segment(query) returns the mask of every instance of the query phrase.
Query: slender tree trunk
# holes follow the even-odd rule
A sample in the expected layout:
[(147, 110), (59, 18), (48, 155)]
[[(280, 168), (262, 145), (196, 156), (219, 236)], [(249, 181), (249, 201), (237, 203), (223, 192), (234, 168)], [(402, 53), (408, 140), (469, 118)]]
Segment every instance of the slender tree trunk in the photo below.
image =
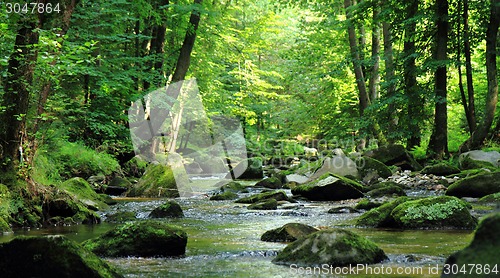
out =
[[(469, 97), (467, 97), (464, 87), (463, 82), (462, 70), (461, 59), (462, 55), (461, 51), (462, 39), (461, 21), (464, 21), (464, 28), (463, 32), (465, 37), (467, 37), (467, 31), (465, 27), (467, 26), (466, 22), (468, 21), (467, 8), (464, 9), (463, 15), (460, 16), (457, 21), (457, 65), (459, 81), (459, 89), (462, 103), (467, 121), (468, 126), (470, 135), (476, 128), (476, 124), (474, 116), (474, 109), (470, 109), (469, 102), (472, 96), (472, 107), (474, 104), (474, 100), (473, 91), (471, 95), (470, 93), (473, 89), (472, 83), (469, 88), (468, 86)], [(460, 14), (462, 13), (462, 4), (467, 7), (467, 0), (462, 0), (465, 2), (459, 1), (457, 3), (457, 13)], [(469, 49), (469, 60), (470, 58), (470, 47)], [(466, 40), (464, 38), (464, 45), (465, 43)], [(471, 83), (472, 81), (472, 74), (471, 77)]]
[(439, 64), (435, 72), (435, 83), (434, 87), (435, 93), (435, 107), (434, 128), (429, 143), (428, 152), (435, 158), (441, 159), (449, 155), (448, 149), (447, 116), (447, 56), (448, 34), (448, 0), (437, 0), (436, 3), (437, 29), (434, 58)]
[(380, 12), (380, 6), (377, 0), (373, 8), (372, 37), (372, 51), (371, 55), (372, 55), (371, 59), (373, 64), (371, 68), (371, 73), (369, 81), (369, 88), (371, 101), (374, 101), (379, 98), (379, 91), (380, 75), (379, 71), (380, 65), (380, 24), (378, 19)]
[(403, 55), (404, 57), (403, 66), (404, 88), (408, 101), (408, 128), (410, 135), (407, 141), (407, 149), (411, 149), (415, 146), (419, 146), (421, 142), (421, 132), (419, 119), (423, 113), (423, 107), (424, 101), (419, 92), (417, 81), (417, 70), (415, 62), (415, 57), (416, 49), (414, 36), (416, 28), (416, 24), (414, 20), (411, 20), (417, 15), (419, 4), (419, 0), (412, 0), (407, 2), (406, 11), (406, 20), (410, 20), (410, 23), (407, 23), (404, 28), (405, 35)]
[(1, 106), (5, 109), (1, 115), (0, 126), (0, 154), (2, 165), (1, 167), (3, 172), (8, 172), (15, 169), (15, 167), (23, 158), (23, 142), (26, 138), (26, 115), (28, 112), (33, 75), (38, 54), (35, 46), (39, 40), (39, 33), (36, 29), (40, 28), (42, 24), (41, 17), (36, 17), (22, 17), (17, 24), (20, 28), (17, 33), (13, 52), (10, 57), (8, 63), (8, 72), (4, 87), (5, 92), (2, 97)]
[[(200, 14), (198, 10), (194, 10), (191, 14), (189, 23), (183, 43), (181, 48), (180, 53), (172, 79), (172, 83), (173, 82), (184, 80), (188, 70), (190, 64), (191, 58), (191, 53), (194, 46), (197, 31), (200, 19)], [(194, 3), (201, 5), (202, 0), (194, 0)]]
[(468, 92), (468, 116), (470, 119), (470, 125), (469, 125), (471, 133), (475, 131), (477, 127), (475, 112), (475, 102), (473, 80), (472, 69), (471, 54), (469, 34), (468, 12), (469, 8), (468, 4), (468, 0), (464, 0), (464, 9), (463, 13), (464, 29), (464, 51), (466, 62), (465, 64), (466, 68), (467, 92)]
[(484, 141), (487, 137), (494, 119), (496, 108), (498, 101), (498, 82), (496, 58), (496, 46), (498, 38), (498, 33), (500, 22), (500, 0), (491, 0), (490, 7), (490, 15), (486, 35), (486, 66), (487, 74), (488, 92), (486, 97), (484, 117), (482, 122), (478, 126), (476, 130), (467, 141), (462, 144), (460, 151), (462, 152), (479, 148), (484, 145)]
[(367, 91), (365, 79), (363, 71), (361, 64), (360, 55), (356, 38), (355, 28), (352, 22), (352, 16), (350, 10), (352, 4), (351, 0), (344, 0), (344, 6), (346, 10), (346, 17), (348, 33), (349, 44), (350, 48), (351, 58), (353, 62), (355, 76), (358, 90), (359, 104), (359, 110), (360, 116), (364, 116), (364, 111), (370, 103), (369, 95)]
[[(178, 82), (184, 80), (190, 65), (191, 53), (194, 46), (197, 31), (200, 19), (200, 12), (196, 9), (192, 11), (187, 31), (180, 52), (179, 57), (177, 61), (176, 68), (172, 77), (172, 84), (168, 85), (167, 93), (171, 98), (176, 99), (179, 97), (180, 91), (184, 82)], [(171, 143), (169, 149), (171, 152), (175, 151), (179, 128), (182, 121), (183, 106), (181, 98), (180, 108), (178, 114), (173, 119)], [(194, 0), (194, 4), (201, 4), (203, 0)]]

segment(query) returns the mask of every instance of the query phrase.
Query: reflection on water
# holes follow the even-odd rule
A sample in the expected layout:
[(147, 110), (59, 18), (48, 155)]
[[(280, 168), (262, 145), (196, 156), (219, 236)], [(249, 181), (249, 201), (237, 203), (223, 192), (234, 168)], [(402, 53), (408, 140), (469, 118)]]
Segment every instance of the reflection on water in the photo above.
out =
[[(180, 258), (105, 258), (108, 262), (117, 267), (119, 271), (128, 277), (303, 277), (305, 273), (289, 267), (270, 263), (277, 251), (281, 250), (286, 246), (282, 243), (272, 243), (260, 241), (260, 236), (267, 230), (279, 227), (290, 222), (297, 222), (319, 227), (341, 227), (346, 228), (368, 238), (378, 244), (389, 255), (389, 260), (377, 266), (386, 268), (393, 272), (392, 277), (436, 277), (440, 276), (426, 272), (429, 267), (443, 264), (447, 256), (469, 244), (472, 237), (471, 231), (456, 231), (448, 230), (442, 231), (426, 230), (408, 231), (373, 229), (358, 229), (352, 227), (352, 219), (360, 215), (359, 213), (345, 214), (328, 214), (327, 212), (332, 206), (349, 205), (344, 202), (301, 202), (289, 205), (287, 209), (272, 211), (256, 211), (248, 210), (245, 205), (227, 201), (210, 201), (207, 196), (177, 199), (184, 211), (185, 218), (163, 220), (185, 229), (189, 236), (186, 255)], [(35, 235), (62, 234), (78, 242), (97, 236), (110, 229), (114, 225), (105, 223), (92, 226), (83, 225), (26, 231), (16, 231), (15, 235)], [(134, 211), (139, 218), (146, 218), (151, 210), (164, 202), (157, 199), (120, 199), (118, 205), (112, 207), (108, 214), (120, 211)], [(396, 275), (397, 270), (402, 267), (424, 268), (424, 273)], [(310, 277), (336, 276), (345, 277), (347, 275), (337, 275), (324, 271)], [(14, 235), (0, 236), (0, 243), (10, 240)], [(378, 274), (354, 275), (358, 277), (379, 277), (384, 275)]]

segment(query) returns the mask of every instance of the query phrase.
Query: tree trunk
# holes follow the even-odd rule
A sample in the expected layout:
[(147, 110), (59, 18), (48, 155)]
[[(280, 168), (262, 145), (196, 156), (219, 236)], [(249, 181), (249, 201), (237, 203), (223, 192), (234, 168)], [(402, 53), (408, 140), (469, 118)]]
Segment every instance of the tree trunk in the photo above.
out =
[[(167, 93), (172, 99), (178, 99), (183, 82), (179, 82), (184, 80), (190, 64), (192, 50), (194, 46), (197, 31), (200, 19), (200, 12), (196, 9), (192, 11), (187, 31), (180, 52), (172, 79), (172, 83), (168, 86)], [(172, 118), (172, 133), (169, 151), (171, 152), (175, 151), (179, 128), (182, 121), (183, 105), (181, 100), (179, 112)], [(201, 4), (203, 0), (194, 0), (194, 4)], [(172, 102), (171, 107), (174, 106)]]
[(355, 28), (352, 22), (352, 16), (350, 10), (352, 4), (351, 0), (344, 0), (344, 6), (346, 10), (346, 18), (348, 33), (349, 44), (350, 48), (351, 58), (353, 63), (356, 82), (358, 90), (359, 104), (359, 110), (360, 116), (364, 116), (364, 111), (368, 106), (370, 102), (369, 96), (367, 90), (363, 70), (361, 64), (360, 56), (357, 43), (356, 36)]
[(436, 15), (437, 35), (436, 33), (434, 60), (439, 63), (439, 64), (435, 72), (435, 83), (434, 87), (435, 93), (435, 104), (434, 127), (429, 144), (428, 151), (434, 158), (441, 159), (449, 155), (448, 148), (447, 123), (447, 56), (448, 34), (448, 0), (436, 0)]
[(472, 70), (471, 54), (469, 34), (468, 11), (469, 10), (468, 5), (468, 0), (464, 0), (464, 10), (463, 14), (464, 28), (464, 51), (466, 62), (465, 64), (466, 68), (467, 92), (468, 92), (468, 110), (467, 112), (470, 119), (470, 124), (469, 126), (471, 133), (475, 131), (477, 127), (475, 112), (475, 103)]
[(372, 62), (371, 73), (369, 81), (369, 85), (370, 97), (372, 102), (379, 98), (379, 89), (378, 91), (380, 80), (380, 75), (379, 71), (380, 63), (380, 24), (378, 19), (380, 12), (380, 7), (376, 1), (373, 8), (372, 37), (372, 47), (371, 58)]
[(408, 128), (410, 135), (407, 141), (407, 149), (411, 149), (415, 146), (419, 146), (421, 142), (421, 131), (419, 125), (420, 124), (419, 119), (423, 113), (423, 107), (424, 101), (422, 97), (420, 96), (417, 81), (417, 70), (415, 62), (415, 55), (416, 49), (414, 36), (415, 38), (416, 22), (412, 19), (417, 15), (419, 4), (419, 0), (412, 0), (407, 2), (406, 11), (406, 20), (411, 21), (405, 25), (404, 29), (405, 35), (403, 55), (404, 56), (403, 67), (404, 88), (408, 101)]
[(0, 106), (5, 107), (0, 122), (0, 155), (2, 162), (1, 168), (5, 172), (11, 171), (23, 159), (21, 153), (23, 153), (23, 141), (26, 137), (26, 116), (29, 106), (31, 88), (36, 60), (37, 60), (37, 51), (35, 47), (39, 40), (39, 33), (36, 29), (40, 28), (42, 24), (41, 18), (26, 17), (22, 17), (17, 24), (20, 28), (17, 33), (13, 52), (10, 57), (8, 63), (8, 72), (4, 87), (5, 89)]
[[(196, 9), (192, 11), (188, 27), (180, 52), (172, 79), (172, 83), (173, 82), (184, 80), (188, 70), (190, 64), (191, 58), (191, 53), (195, 43), (196, 35), (200, 19), (200, 12)], [(194, 3), (201, 5), (202, 0), (194, 0)]]
[(475, 131), (468, 140), (461, 145), (460, 150), (462, 152), (479, 148), (484, 145), (484, 141), (488, 135), (491, 126), (494, 119), (498, 98), (498, 84), (496, 58), (496, 47), (500, 22), (500, 0), (492, 0), (490, 4), (490, 16), (486, 34), (486, 66), (487, 74), (488, 92), (486, 97), (484, 117), (482, 121)]

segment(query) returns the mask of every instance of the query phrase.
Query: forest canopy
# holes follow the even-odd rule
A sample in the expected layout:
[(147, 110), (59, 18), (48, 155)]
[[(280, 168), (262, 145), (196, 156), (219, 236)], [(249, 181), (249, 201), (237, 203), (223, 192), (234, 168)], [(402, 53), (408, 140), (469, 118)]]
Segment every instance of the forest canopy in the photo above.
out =
[[(392, 143), (403, 144), (417, 156), (442, 159), (460, 151), (496, 146), (499, 138), (500, 120), (497, 109), (500, 1), (436, 0), (395, 1), (391, 0), (297, 1), (272, 0), (208, 1), (197, 0), (109, 1), (64, 0), (60, 1), (37, 1), (46, 5), (59, 5), (59, 10), (32, 11), (8, 6), (10, 2), (0, 1), (0, 152), (3, 174), (0, 182), (5, 183), (17, 178), (30, 179), (36, 171), (35, 162), (63, 161), (64, 152), (80, 148), (84, 151), (96, 150), (123, 163), (132, 151), (126, 111), (132, 102), (156, 89), (177, 81), (196, 78), (204, 106), (210, 116), (230, 115), (241, 121), (249, 151), (264, 151), (266, 142), (291, 141), (302, 144), (321, 139), (337, 142), (352, 141), (349, 151)], [(62, 167), (57, 175), (38, 179), (47, 183), (72, 174)], [(114, 162), (104, 163), (112, 170)]]

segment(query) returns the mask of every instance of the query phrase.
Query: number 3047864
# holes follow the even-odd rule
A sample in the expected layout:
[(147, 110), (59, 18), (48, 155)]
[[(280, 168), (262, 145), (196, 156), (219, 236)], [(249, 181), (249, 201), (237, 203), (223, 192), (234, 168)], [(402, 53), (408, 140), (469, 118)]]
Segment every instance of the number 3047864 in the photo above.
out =
[(5, 8), (7, 13), (26, 14), (32, 14), (39, 13), (37, 14), (48, 13), (59, 13), (61, 12), (59, 3), (54, 4), (50, 3), (11, 3), (7, 2), (9, 3), (5, 3)]

